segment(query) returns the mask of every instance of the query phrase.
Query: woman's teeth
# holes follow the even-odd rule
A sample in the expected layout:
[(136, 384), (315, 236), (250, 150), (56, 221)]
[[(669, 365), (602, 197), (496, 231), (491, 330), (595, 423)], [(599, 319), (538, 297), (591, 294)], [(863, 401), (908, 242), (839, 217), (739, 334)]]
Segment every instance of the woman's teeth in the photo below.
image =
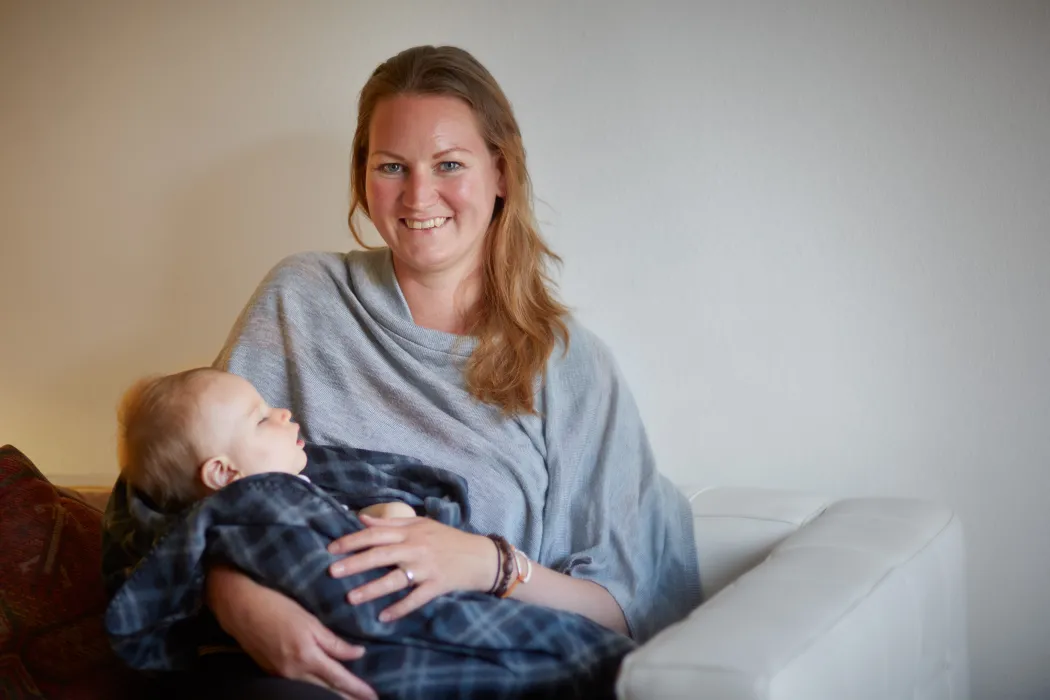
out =
[(440, 217), (424, 220), (415, 220), (405, 219), (403, 220), (408, 228), (416, 230), (425, 230), (440, 227), (447, 221), (448, 217)]

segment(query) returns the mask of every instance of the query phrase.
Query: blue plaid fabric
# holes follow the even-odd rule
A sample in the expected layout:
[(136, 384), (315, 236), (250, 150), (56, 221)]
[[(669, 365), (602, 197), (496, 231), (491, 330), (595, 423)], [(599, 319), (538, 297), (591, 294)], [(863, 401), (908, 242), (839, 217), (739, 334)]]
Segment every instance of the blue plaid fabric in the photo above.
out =
[(474, 592), (458, 592), (440, 596), (409, 616), (387, 624), (377, 620), (380, 611), (407, 594), (407, 590), (355, 607), (346, 602), (347, 592), (390, 571), (389, 567), (336, 580), (326, 570), (337, 558), (325, 549), (333, 539), (364, 528), (353, 511), (379, 502), (399, 500), (448, 525), (469, 530), (465, 481), (453, 474), (395, 455), (343, 448), (308, 446), (307, 482), (292, 475), (270, 474), (241, 479), (179, 514), (164, 514), (127, 487), (116, 489), (106, 518), (104, 565), (113, 595), (104, 621), (114, 649), (125, 662), (137, 669), (170, 670), (193, 667), (200, 647), (229, 641), (201, 605), (205, 568), (209, 562), (225, 562), (298, 601), (341, 637), (367, 646), (364, 658), (345, 664), (384, 698), (482, 697), (487, 698), (557, 697), (578, 698), (611, 697), (619, 664), (635, 643), (579, 615)]

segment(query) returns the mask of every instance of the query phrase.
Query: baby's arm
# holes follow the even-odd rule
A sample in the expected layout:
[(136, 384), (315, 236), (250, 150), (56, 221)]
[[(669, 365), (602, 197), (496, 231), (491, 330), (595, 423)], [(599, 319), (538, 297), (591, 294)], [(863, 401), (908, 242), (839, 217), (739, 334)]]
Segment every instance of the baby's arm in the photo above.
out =
[(361, 510), (358, 513), (378, 518), (401, 518), (416, 517), (416, 512), (412, 507), (402, 502), (389, 502), (371, 505)]

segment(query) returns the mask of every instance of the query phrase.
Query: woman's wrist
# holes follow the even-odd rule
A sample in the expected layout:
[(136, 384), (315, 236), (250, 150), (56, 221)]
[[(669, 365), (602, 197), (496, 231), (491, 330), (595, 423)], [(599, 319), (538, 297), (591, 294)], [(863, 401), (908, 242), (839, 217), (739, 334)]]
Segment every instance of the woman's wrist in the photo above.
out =
[(491, 533), (486, 536), (493, 542), (497, 550), (497, 558), (498, 564), (495, 579), (493, 585), (487, 592), (498, 597), (504, 597), (507, 593), (513, 577), (515, 573), (514, 548), (504, 537), (495, 533)]
[(526, 583), (530, 580), (532, 573), (532, 562), (525, 554), (512, 545), (503, 537), (495, 533), (491, 533), (486, 536), (494, 544), (497, 554), (497, 564), (492, 585), (487, 592), (500, 598), (510, 597), (518, 585)]
[(473, 588), (482, 592), (490, 592), (499, 579), (499, 571), (501, 563), (501, 559), (498, 547), (490, 537), (483, 535), (478, 535), (479, 541), (479, 548), (484, 554), (479, 560), (484, 563), (479, 567), (479, 572)]

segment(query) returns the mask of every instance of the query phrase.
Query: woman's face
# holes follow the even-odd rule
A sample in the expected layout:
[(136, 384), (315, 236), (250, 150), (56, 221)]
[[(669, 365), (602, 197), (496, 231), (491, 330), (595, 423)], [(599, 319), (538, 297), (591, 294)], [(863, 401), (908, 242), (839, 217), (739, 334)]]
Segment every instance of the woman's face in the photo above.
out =
[(421, 275), (450, 272), (464, 277), (480, 266), (484, 237), (491, 221), (496, 197), (505, 195), (498, 157), (490, 153), (481, 135), (470, 107), (454, 97), (401, 95), (379, 101), (370, 124), (369, 152), (366, 168), (366, 196), (369, 215), (400, 266)]

